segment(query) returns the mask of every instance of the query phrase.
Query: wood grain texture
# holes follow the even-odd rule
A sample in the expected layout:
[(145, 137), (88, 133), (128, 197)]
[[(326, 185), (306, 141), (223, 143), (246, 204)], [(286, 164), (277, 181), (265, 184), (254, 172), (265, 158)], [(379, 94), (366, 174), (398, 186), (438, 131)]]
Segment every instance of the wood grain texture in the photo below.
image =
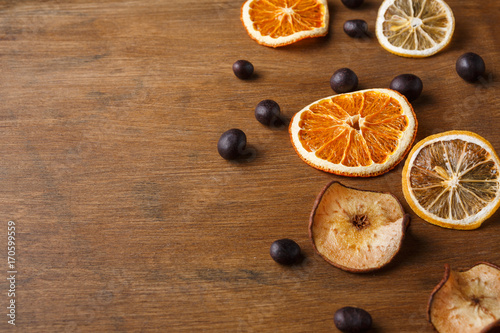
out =
[[(260, 46), (247, 35), (239, 19), (241, 0), (98, 0), (28, 1), (0, 1), (0, 229), (3, 235), (8, 220), (15, 220), (18, 233), (17, 330), (24, 332), (195, 332), (333, 332), (333, 312), (345, 305), (362, 307), (373, 315), (375, 332), (433, 332), (425, 317), (428, 296), (443, 275), (445, 262), (456, 268), (465, 268), (480, 260), (500, 264), (500, 216), (498, 212), (477, 231), (451, 231), (427, 224), (411, 212), (401, 193), (401, 166), (382, 176), (369, 179), (352, 179), (334, 176), (309, 167), (298, 158), (284, 129), (269, 129), (256, 122), (252, 111), (262, 99), (276, 99), (287, 119), (310, 102), (333, 94), (328, 82), (332, 73), (340, 67), (351, 67), (360, 77), (360, 89), (388, 87), (394, 75), (412, 72), (424, 81), (424, 94), (413, 103), (419, 123), (417, 141), (433, 133), (456, 129), (478, 132), (500, 150), (499, 113), (500, 29), (498, 24), (500, 1), (447, 0), (456, 15), (456, 32), (448, 49), (428, 59), (405, 59), (382, 50), (375, 38), (360, 41), (349, 38), (341, 29), (346, 19), (365, 19), (373, 33), (379, 0), (366, 0), (361, 10), (348, 10), (338, 1), (329, 0), (331, 16), (329, 36), (277, 49)], [(393, 192), (413, 218), (402, 251), (388, 268), (369, 274), (349, 274), (333, 267), (314, 254), (307, 233), (308, 218), (316, 196), (327, 182), (336, 179), (352, 187)], [(255, 156), (243, 162), (229, 163), (218, 156), (216, 145), (220, 134), (231, 127), (244, 130)], [(298, 241), (306, 257), (300, 265), (288, 268), (274, 264), (268, 253), (271, 242), (284, 236)], [(455, 59), (468, 50), (482, 55), (487, 65), (487, 78), (478, 84), (466, 84), (455, 72)], [(253, 80), (237, 80), (230, 67), (238, 58), (250, 60), (257, 70)], [(0, 305), (5, 311), (7, 283), (2, 274)], [(0, 330), (9, 330), (5, 314), (1, 312)], [(6, 250), (1, 251), (2, 268), (6, 266)], [(1, 236), (0, 249), (6, 249), (6, 237)]]

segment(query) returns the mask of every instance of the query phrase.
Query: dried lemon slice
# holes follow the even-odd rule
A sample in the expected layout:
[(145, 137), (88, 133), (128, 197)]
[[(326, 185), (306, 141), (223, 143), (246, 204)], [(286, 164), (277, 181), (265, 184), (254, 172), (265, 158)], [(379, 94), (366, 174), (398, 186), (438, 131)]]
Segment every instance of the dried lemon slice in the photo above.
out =
[(416, 144), (410, 152), (403, 169), (403, 177), (402, 182), (404, 195), (409, 205), (418, 216), (430, 223), (444, 227), (455, 229), (476, 229), (500, 207), (500, 161), (494, 149), (489, 142), (475, 133), (464, 131), (451, 131), (430, 136)]
[(276, 47), (287, 45), (298, 41), (305, 38), (323, 36), (328, 33), (329, 14), (327, 0), (247, 0), (242, 7), (241, 18), (243, 23), (249, 35), (260, 44), (265, 46)]
[(411, 57), (425, 57), (430, 56), (438, 52), (448, 45), (451, 40), (454, 30), (455, 25), (453, 13), (449, 6), (443, 0), (385, 0), (382, 4), (379, 10), (376, 23), (376, 35), (381, 46), (390, 52), (400, 56)]

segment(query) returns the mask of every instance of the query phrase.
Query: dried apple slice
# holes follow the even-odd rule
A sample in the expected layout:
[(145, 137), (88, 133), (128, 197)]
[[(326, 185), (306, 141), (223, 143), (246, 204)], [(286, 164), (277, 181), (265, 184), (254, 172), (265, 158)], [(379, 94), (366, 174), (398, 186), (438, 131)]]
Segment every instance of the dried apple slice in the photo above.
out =
[(445, 265), (444, 277), (431, 294), (428, 306), (428, 319), (440, 333), (454, 332), (473, 333), (499, 332), (500, 324), (500, 267), (490, 263), (482, 262), (465, 271), (457, 271), (451, 270), (449, 264)]
[(334, 180), (324, 188), (317, 198), (311, 214), (309, 226), (309, 234), (316, 252), (331, 264), (341, 269), (351, 272), (366, 272), (378, 269), (389, 263), (399, 251), (409, 222), (409, 215), (405, 213), (398, 199), (390, 193), (361, 190), (347, 187)]

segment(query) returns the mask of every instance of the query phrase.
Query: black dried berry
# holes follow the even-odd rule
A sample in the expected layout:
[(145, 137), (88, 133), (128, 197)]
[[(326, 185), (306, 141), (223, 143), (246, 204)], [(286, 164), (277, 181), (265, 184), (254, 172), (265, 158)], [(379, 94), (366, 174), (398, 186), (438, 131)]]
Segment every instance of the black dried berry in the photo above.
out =
[(353, 91), (357, 89), (358, 83), (358, 78), (356, 74), (352, 70), (348, 68), (342, 68), (336, 71), (335, 71), (330, 80), (330, 85), (333, 90), (338, 93), (345, 93)]
[(355, 20), (349, 20), (345, 22), (343, 28), (345, 33), (351, 37), (356, 38), (361, 38), (368, 37), (368, 25), (366, 21), (358, 19), (353, 19)]
[(352, 9), (360, 7), (363, 4), (364, 0), (341, 0), (345, 7)]
[(459, 76), (463, 79), (469, 82), (474, 82), (478, 80), (485, 72), (485, 65), (484, 61), (480, 55), (470, 52), (462, 55), (457, 59), (456, 66), (456, 70)]
[(350, 333), (359, 333), (368, 331), (372, 325), (372, 318), (370, 314), (366, 311), (362, 309), (353, 307), (344, 307), (338, 310), (337, 310), (334, 316), (334, 321), (335, 325), (340, 331)]
[(229, 160), (233, 160), (238, 158), (244, 155), (247, 140), (244, 132), (239, 129), (230, 129), (222, 134), (218, 142), (217, 148), (219, 153), (222, 158)]
[(232, 68), (234, 73), (238, 78), (243, 79), (249, 79), (252, 75), (254, 71), (254, 67), (249, 61), (245, 60), (238, 60), (233, 64)]
[(421, 93), (423, 88), (423, 84), (420, 78), (415, 75), (411, 74), (402, 74), (397, 76), (392, 80), (390, 84), (390, 88), (399, 92), (405, 96), (409, 102), (413, 101), (419, 97)]
[(280, 117), (280, 108), (277, 102), (267, 99), (258, 103), (255, 109), (255, 116), (258, 121), (262, 124), (268, 126), (280, 126), (284, 124)]
[(271, 245), (270, 250), (270, 254), (273, 260), (280, 264), (285, 265), (291, 265), (298, 262), (301, 256), (301, 250), (299, 245), (294, 241), (290, 239), (282, 239), (274, 241)]

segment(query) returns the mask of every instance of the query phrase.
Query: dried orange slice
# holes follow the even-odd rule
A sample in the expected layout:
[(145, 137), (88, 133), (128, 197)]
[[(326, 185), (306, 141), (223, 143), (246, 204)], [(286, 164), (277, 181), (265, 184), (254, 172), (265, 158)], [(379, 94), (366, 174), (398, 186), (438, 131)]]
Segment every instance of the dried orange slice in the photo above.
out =
[(427, 222), (447, 228), (458, 229), (476, 229), (500, 207), (500, 161), (494, 149), (488, 141), (475, 133), (464, 131), (450, 131), (427, 137), (415, 145), (409, 154), (404, 167), (402, 183), (404, 195), (408, 203), (415, 213)]
[(242, 7), (241, 18), (243, 23), (249, 35), (260, 44), (272, 47), (277, 47), (287, 45), (298, 41), (305, 38), (323, 36), (328, 33), (329, 10), (326, 0), (247, 0)]
[(442, 0), (385, 0), (382, 4), (379, 10), (376, 23), (376, 35), (381, 46), (390, 52), (400, 56), (409, 57), (425, 57), (430, 56), (438, 52), (448, 45), (451, 40), (455, 26), (453, 13), (449, 6)]
[(455, 271), (450, 269), (449, 265), (445, 265), (445, 272), (444, 277), (431, 294), (428, 305), (428, 318), (439, 333), (476, 333), (497, 332), (500, 327), (500, 268), (490, 263), (484, 262), (478, 264), (466, 271)]
[(417, 121), (412, 108), (404, 96), (395, 91), (387, 89), (370, 89), (327, 97), (312, 103), (294, 115), (291, 121), (289, 129), (292, 143), (297, 153), (306, 163), (320, 170), (340, 175), (365, 177), (378, 175), (386, 172), (392, 168), (404, 157), (415, 137), (417, 129)]
[(324, 188), (319, 195), (315, 203), (310, 217), (309, 234), (315, 250), (329, 263), (341, 269), (352, 272), (366, 272), (378, 269), (388, 264), (400, 250), (406, 229), (409, 223), (409, 215), (405, 213), (399, 201), (394, 195), (387, 193), (353, 189), (334, 181)]

